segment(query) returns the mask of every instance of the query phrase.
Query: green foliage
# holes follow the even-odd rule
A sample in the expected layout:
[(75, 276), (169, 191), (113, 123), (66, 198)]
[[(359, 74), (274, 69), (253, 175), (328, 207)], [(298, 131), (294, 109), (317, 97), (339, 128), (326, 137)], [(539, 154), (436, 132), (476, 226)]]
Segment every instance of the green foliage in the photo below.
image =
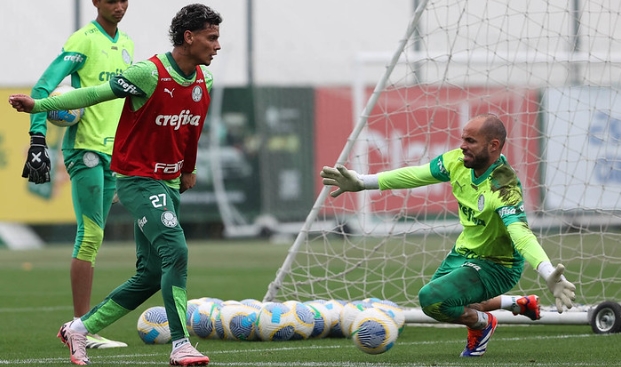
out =
[[(242, 342), (193, 339), (199, 350), (210, 356), (213, 366), (337, 366), (608, 366), (621, 365), (620, 335), (594, 335), (588, 326), (562, 326), (542, 325), (520, 326), (500, 325), (489, 346), (488, 353), (482, 358), (466, 359), (458, 357), (465, 344), (466, 330), (462, 327), (407, 326), (393, 350), (376, 356), (361, 353), (348, 339), (330, 339), (283, 342)], [(70, 365), (68, 350), (55, 338), (58, 327), (72, 316), (69, 270), (71, 248), (67, 246), (54, 246), (35, 251), (20, 251), (0, 250), (0, 286), (2, 293), (0, 300), (0, 364), (25, 366)], [(261, 300), (287, 253), (288, 247), (260, 242), (211, 241), (190, 244), (190, 261), (188, 285), (188, 298), (212, 297), (236, 300), (253, 298)], [(142, 365), (167, 366), (171, 345), (144, 345), (136, 333), (136, 322), (140, 313), (148, 307), (162, 304), (159, 292), (142, 306), (103, 331), (101, 335), (129, 343), (128, 349), (89, 350), (92, 366)], [(107, 244), (103, 246), (97, 261), (92, 301), (97, 303), (119, 284), (133, 274), (135, 260), (133, 244)]]

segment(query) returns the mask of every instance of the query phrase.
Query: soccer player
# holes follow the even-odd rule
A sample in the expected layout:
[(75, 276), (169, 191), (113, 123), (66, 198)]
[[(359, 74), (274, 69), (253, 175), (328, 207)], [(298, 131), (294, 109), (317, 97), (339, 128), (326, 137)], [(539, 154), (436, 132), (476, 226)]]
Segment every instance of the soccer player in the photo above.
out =
[[(71, 181), (72, 199), (77, 225), (74, 247), (70, 267), (70, 280), (72, 292), (74, 317), (80, 317), (91, 308), (91, 295), (94, 273), (95, 259), (103, 240), (105, 223), (111, 206), (115, 189), (115, 176), (109, 168), (115, 132), (122, 107), (122, 100), (114, 100), (86, 108), (80, 123), (67, 128), (62, 143), (63, 158)], [(79, 88), (107, 83), (113, 76), (122, 72), (133, 62), (134, 42), (116, 27), (124, 16), (128, 6), (128, 0), (91, 0), (97, 9), (97, 18), (71, 35), (63, 46), (63, 50), (48, 67), (31, 91), (32, 98), (46, 98), (67, 76), (71, 76), (72, 87)], [(49, 182), (51, 165), (46, 142), (46, 113), (31, 114), (30, 131), (30, 145), (22, 176), (37, 184)], [(127, 347), (126, 343), (110, 340), (95, 334), (88, 334), (87, 339), (87, 348), (102, 348)]]
[(13, 95), (8, 100), (16, 110), (31, 113), (84, 107), (119, 98), (125, 100), (115, 137), (111, 168), (117, 175), (116, 189), (121, 202), (133, 216), (137, 258), (135, 275), (112, 291), (104, 300), (81, 317), (66, 323), (59, 329), (58, 337), (70, 347), (71, 362), (78, 365), (89, 364), (86, 348), (86, 333), (97, 333), (142, 304), (161, 289), (172, 339), (171, 365), (191, 366), (208, 364), (209, 358), (196, 350), (190, 343), (186, 323), (187, 294), (186, 290), (188, 250), (183, 230), (178, 221), (180, 194), (196, 185), (195, 169), (199, 139), (210, 102), (212, 75), (207, 67), (220, 49), (218, 28), (223, 18), (216, 12), (203, 4), (191, 4), (182, 8), (172, 20), (169, 31), (173, 47), (171, 52), (159, 54), (131, 66), (120, 75), (114, 76), (109, 83), (79, 89), (57, 96), (36, 100), (24, 95)]
[(463, 128), (461, 147), (445, 153), (433, 159), (430, 163), (419, 166), (401, 168), (375, 174), (359, 174), (340, 165), (323, 168), (320, 174), (324, 184), (339, 187), (330, 194), (334, 198), (345, 192), (353, 192), (368, 189), (379, 189), (383, 190), (412, 188), (449, 181), (459, 206), (459, 216), (463, 229), (451, 251), (443, 261), (431, 279), (419, 292), (419, 301), (424, 313), (437, 321), (467, 325), (468, 331), (467, 345), (460, 355), (466, 357), (482, 356), (485, 352), (489, 341), (497, 325), (497, 318), (488, 311), (504, 308), (523, 314), (533, 319), (540, 318), (536, 295), (519, 298), (503, 295), (514, 287), (520, 280), (525, 260), (543, 277), (555, 298), (558, 312), (563, 312), (563, 307), (571, 308), (575, 295), (575, 286), (564, 278), (564, 268), (561, 263), (554, 267), (529, 227), (524, 210), (521, 184), (515, 172), (501, 153), (506, 137), (506, 130), (501, 120), (493, 114), (481, 114), (471, 119)]

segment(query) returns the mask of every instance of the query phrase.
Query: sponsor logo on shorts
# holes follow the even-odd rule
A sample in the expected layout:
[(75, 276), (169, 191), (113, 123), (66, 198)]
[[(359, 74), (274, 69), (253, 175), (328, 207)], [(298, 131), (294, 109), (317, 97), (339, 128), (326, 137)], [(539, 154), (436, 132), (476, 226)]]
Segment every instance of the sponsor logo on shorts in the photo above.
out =
[(148, 222), (147, 221), (146, 217), (143, 216), (142, 218), (137, 221), (137, 223), (141, 231), (143, 231), (143, 229), (144, 225)]
[(172, 212), (170, 211), (166, 211), (162, 213), (161, 218), (162, 223), (167, 227), (172, 228), (176, 227), (178, 223), (176, 215)]
[(83, 162), (86, 166), (90, 168), (94, 167), (98, 165), (100, 161), (99, 157), (96, 153), (92, 152), (86, 152), (83, 156)]
[(481, 267), (473, 263), (469, 262), (465, 262), (462, 266), (466, 267), (464, 266), (470, 267), (476, 270), (476, 271), (480, 271), (481, 269)]

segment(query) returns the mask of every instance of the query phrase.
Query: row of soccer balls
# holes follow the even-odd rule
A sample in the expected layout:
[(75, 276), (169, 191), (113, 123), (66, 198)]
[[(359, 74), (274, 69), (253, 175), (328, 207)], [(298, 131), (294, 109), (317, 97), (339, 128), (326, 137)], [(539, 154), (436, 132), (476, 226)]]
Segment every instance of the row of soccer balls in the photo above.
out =
[[(405, 326), (405, 319), (402, 309), (394, 302), (372, 298), (350, 302), (335, 300), (318, 300), (305, 302), (293, 301), (263, 303), (253, 299), (238, 301), (223, 301), (219, 299), (205, 297), (188, 301), (186, 325), (190, 334), (205, 339), (280, 341), (326, 338), (324, 337), (350, 338), (359, 349), (370, 354), (379, 354), (391, 349)], [(140, 338), (147, 344), (164, 344), (172, 341), (164, 307), (156, 306), (143, 311), (138, 320), (137, 327)]]

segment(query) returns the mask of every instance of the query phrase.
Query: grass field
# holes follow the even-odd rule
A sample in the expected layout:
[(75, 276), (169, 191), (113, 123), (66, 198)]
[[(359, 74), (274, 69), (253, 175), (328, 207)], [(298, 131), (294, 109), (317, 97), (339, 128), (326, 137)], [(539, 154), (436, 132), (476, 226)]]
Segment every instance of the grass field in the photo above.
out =
[[(212, 366), (252, 366), (275, 367), (298, 366), (318, 367), (327, 366), (611, 366), (621, 365), (621, 335), (594, 335), (588, 326), (532, 325), (528, 326), (500, 325), (490, 343), (487, 354), (483, 358), (465, 359), (458, 357), (465, 343), (466, 330), (462, 327), (434, 327), (413, 325), (407, 327), (392, 350), (380, 355), (368, 355), (359, 351), (349, 339), (329, 339), (282, 342), (244, 342), (192, 339), (199, 350), (210, 356)], [(70, 247), (58, 245), (35, 251), (20, 251), (0, 250), (0, 365), (69, 365), (68, 350), (55, 338), (58, 327), (72, 316), (71, 297), (69, 283), (69, 265)], [(260, 242), (211, 241), (202, 243), (191, 243), (188, 288), (188, 298), (212, 297), (236, 300), (255, 298), (261, 300), (287, 253), (288, 247)], [(89, 355), (93, 366), (142, 365), (164, 366), (168, 364), (170, 345), (144, 345), (137, 335), (136, 322), (140, 313), (150, 306), (162, 304), (159, 292), (142, 306), (100, 333), (105, 336), (129, 343), (128, 349), (90, 350)], [(104, 244), (97, 261), (93, 298), (94, 303), (98, 302), (114, 288), (133, 274), (135, 260), (133, 243)]]

